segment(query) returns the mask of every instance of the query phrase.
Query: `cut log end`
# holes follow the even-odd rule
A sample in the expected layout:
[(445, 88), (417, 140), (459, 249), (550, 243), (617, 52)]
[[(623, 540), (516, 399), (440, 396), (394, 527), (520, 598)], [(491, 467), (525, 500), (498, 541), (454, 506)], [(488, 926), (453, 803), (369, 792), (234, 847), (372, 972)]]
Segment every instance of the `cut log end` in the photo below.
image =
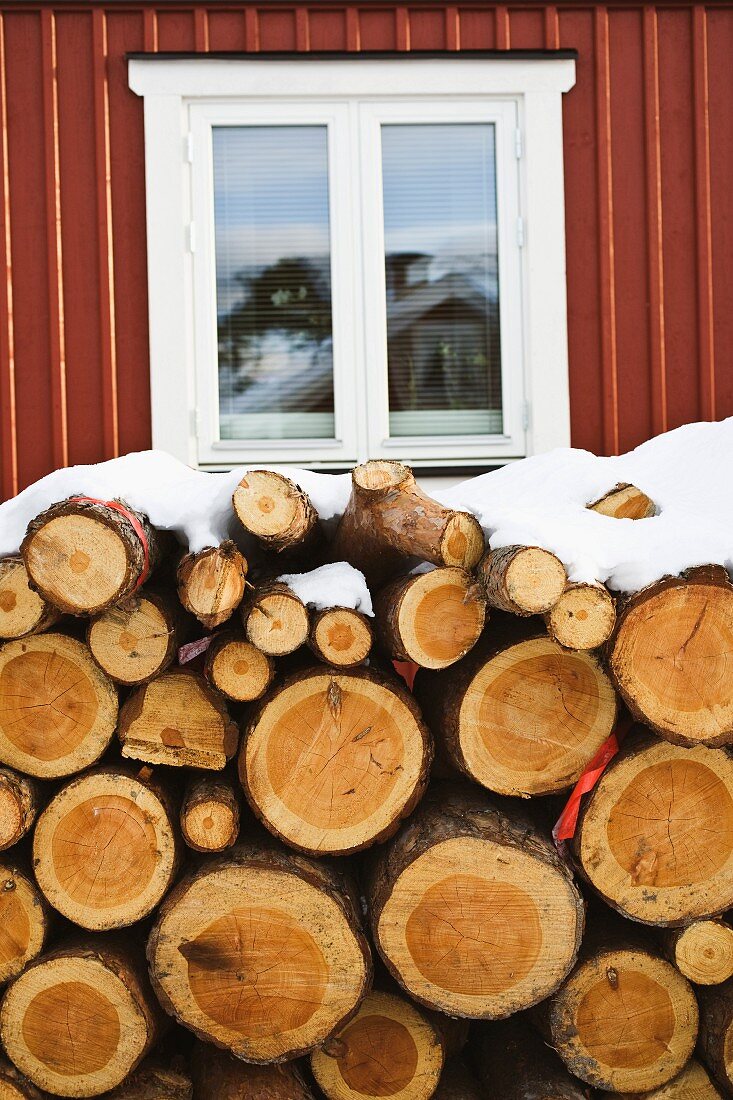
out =
[(447, 522), (440, 543), (440, 557), (444, 565), (460, 567), (470, 570), (476, 566), (484, 553), (485, 540), (481, 526), (473, 515), (463, 512), (455, 512)]
[(298, 546), (311, 534), (317, 522), (317, 515), (306, 493), (297, 486), (292, 480), (277, 472), (264, 470), (252, 470), (243, 477), (233, 495), (233, 508), (244, 528), (277, 552)]
[(373, 632), (367, 617), (350, 608), (333, 607), (314, 613), (309, 634), (309, 644), (314, 653), (325, 662), (339, 668), (348, 668), (361, 664), (369, 655), (373, 642)]
[(254, 594), (242, 607), (242, 618), (248, 641), (268, 656), (283, 656), (293, 652), (306, 642), (309, 630), (309, 622), (307, 609), (300, 599), (282, 583), (276, 583), (267, 586)]
[(545, 617), (549, 635), (564, 648), (584, 651), (596, 649), (605, 644), (613, 632), (616, 620), (615, 602), (605, 586), (593, 584), (570, 584)]
[(27, 777), (7, 769), (0, 768), (0, 851), (4, 851), (20, 841), (31, 829), (39, 809), (40, 793), (37, 785)]
[(723, 1100), (723, 1094), (714, 1083), (705, 1067), (695, 1059), (691, 1059), (682, 1071), (671, 1081), (651, 1091), (640, 1093), (607, 1093), (608, 1100)]
[(193, 781), (188, 787), (182, 804), (180, 818), (182, 833), (187, 845), (195, 850), (203, 852), (220, 852), (236, 843), (239, 831), (239, 806), (232, 785), (222, 779), (205, 777)]
[(27, 964), (42, 952), (49, 931), (48, 913), (35, 882), (12, 863), (0, 861), (0, 985), (10, 981), (23, 971)]
[(244, 597), (247, 562), (232, 542), (224, 542), (220, 546), (206, 548), (197, 553), (185, 555), (178, 566), (177, 577), (179, 598), (185, 609), (195, 616), (208, 630), (213, 630), (229, 619)]
[(207, 651), (205, 670), (205, 675), (209, 682), (232, 702), (250, 702), (262, 697), (272, 682), (276, 669), (271, 658), (249, 642), (233, 633), (227, 633), (216, 637)]
[(501, 610), (522, 616), (545, 613), (560, 599), (567, 581), (565, 569), (559, 559), (549, 551), (534, 546), (508, 546), (487, 552), (479, 565), (479, 576), (484, 585), (489, 603)]
[(700, 985), (716, 985), (726, 981), (733, 976), (733, 927), (721, 920), (698, 920), (680, 931), (671, 933), (668, 938), (668, 954), (681, 973), (691, 981)]
[(166, 669), (175, 657), (177, 645), (177, 610), (172, 601), (156, 594), (143, 593), (120, 606), (107, 611), (90, 623), (87, 634), (87, 641), (92, 655), (99, 666), (114, 680), (126, 686), (132, 686), (145, 682)]
[(649, 518), (656, 514), (656, 507), (654, 502), (644, 493), (633, 485), (624, 483), (617, 485), (598, 500), (587, 505), (589, 509), (610, 518), (635, 520)]
[(21, 557), (0, 558), (0, 640), (15, 639), (43, 631), (54, 624), (61, 614), (28, 586), (28, 575)]

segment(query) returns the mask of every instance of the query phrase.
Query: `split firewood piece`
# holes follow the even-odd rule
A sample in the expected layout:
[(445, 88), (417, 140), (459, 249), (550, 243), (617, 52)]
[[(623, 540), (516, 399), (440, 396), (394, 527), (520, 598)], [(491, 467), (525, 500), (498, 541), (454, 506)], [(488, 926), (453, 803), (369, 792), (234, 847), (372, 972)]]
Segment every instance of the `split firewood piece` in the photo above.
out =
[(413, 557), (439, 565), (452, 565), (470, 570), (477, 564), (484, 550), (483, 532), (476, 518), (469, 513), (446, 508), (425, 494), (418, 486), (411, 470), (400, 462), (374, 460), (358, 466), (352, 471), (352, 494), (337, 529), (332, 549), (333, 560), (345, 560), (363, 572), (370, 587), (380, 584), (397, 571), (406, 559)]
[(118, 1085), (150, 1049), (159, 1035), (162, 1016), (132, 943), (109, 936), (90, 936), (66, 943), (31, 963), (9, 988), (0, 1007), (0, 1041), (14, 1064), (37, 1086), (59, 1096), (93, 1097)]
[(588, 504), (587, 508), (610, 518), (638, 520), (654, 516), (656, 512), (656, 505), (648, 496), (632, 484), (626, 483), (619, 483), (611, 490), (595, 501)]
[(20, 974), (27, 964), (41, 953), (48, 938), (50, 925), (50, 912), (31, 875), (24, 872), (13, 862), (1, 861), (0, 866), (0, 985), (12, 980)]
[(514, 1018), (488, 1025), (480, 1031), (474, 1050), (476, 1066), (487, 1095), (499, 1097), (503, 1100), (538, 1100), (546, 1098), (553, 1100), (587, 1100), (587, 1090), (578, 1080), (570, 1076), (562, 1062), (525, 1018)]
[(15, 639), (42, 632), (52, 626), (60, 617), (60, 612), (29, 587), (27, 572), (21, 556), (13, 556), (0, 559), (0, 640)]
[(0, 768), (0, 851), (4, 851), (18, 842), (30, 831), (40, 808), (40, 788), (33, 780), (9, 769)]
[(390, 971), (417, 1002), (450, 1015), (479, 1019), (498, 1019), (528, 1007), (555, 992), (575, 962), (584, 925), (584, 904), (568, 869), (549, 842), (512, 806), (497, 808), (477, 789), (434, 789), (389, 845), (379, 851), (366, 890), (374, 942)]
[(239, 832), (239, 808), (237, 796), (231, 783), (220, 777), (201, 776), (191, 781), (186, 789), (180, 813), (180, 821), (183, 837), (188, 847), (201, 852), (219, 852), (231, 846), (236, 842)]
[(448, 758), (464, 774), (496, 793), (522, 797), (564, 790), (576, 782), (586, 765), (610, 733), (616, 721), (617, 699), (610, 681), (595, 654), (564, 650), (534, 624), (513, 618), (497, 621), (481, 641), (462, 661), (452, 667), (449, 675), (421, 670), (416, 680), (414, 692)]
[(700, 1009), (699, 1053), (717, 1081), (724, 1089), (727, 1096), (733, 1091), (733, 979), (719, 985), (697, 989)]
[(278, 472), (266, 470), (251, 470), (246, 473), (235, 490), (232, 503), (236, 514), (245, 529), (262, 541), (265, 546), (276, 553), (297, 548), (302, 549), (317, 537), (318, 525), (318, 515), (306, 492), (290, 479)]
[(236, 724), (231, 720), (221, 697), (202, 676), (182, 668), (166, 671), (130, 695), (121, 709), (118, 730), (123, 756), (152, 763), (199, 768), (217, 771), (222, 769), (237, 750), (238, 732)]
[(447, 1063), (443, 1071), (437, 1090), (434, 1094), (433, 1100), (486, 1100), (486, 1093), (480, 1085), (473, 1074), (462, 1060), (453, 1059)]
[(576, 857), (590, 883), (607, 903), (627, 917), (650, 925), (673, 926), (716, 915), (733, 905), (733, 759), (726, 751), (704, 748), (684, 749), (645, 735), (627, 744), (607, 767), (581, 809), (574, 841)]
[(144, 591), (117, 607), (111, 608), (90, 622), (87, 632), (87, 643), (96, 662), (113, 680), (126, 686), (134, 686), (145, 682), (167, 669), (173, 662), (180, 644), (183, 625), (183, 613), (176, 597), (171, 593), (159, 593)]
[(44, 599), (62, 611), (75, 615), (93, 615), (128, 598), (143, 584), (157, 564), (161, 552), (157, 535), (146, 516), (129, 508), (122, 502), (104, 502), (81, 498), (70, 498), (53, 505), (30, 522), (21, 547), (24, 563), (33, 586)]
[(97, 761), (109, 744), (117, 723), (118, 699), (115, 687), (92, 659), (88, 649), (81, 641), (51, 632), (9, 642), (0, 649), (0, 762), (39, 779), (71, 775)]
[(714, 566), (690, 571), (686, 576), (665, 579), (640, 591), (627, 602), (620, 615), (610, 654), (610, 669), (619, 690), (633, 715), (661, 736), (677, 744), (718, 746), (733, 742), (733, 587), (724, 568)]
[(192, 1065), (196, 1100), (314, 1100), (313, 1093), (306, 1084), (296, 1064), (257, 1065), (249, 1064), (233, 1056), (230, 1052), (221, 1050), (207, 1043), (196, 1042), (193, 1050)]
[(74, 779), (58, 792), (39, 817), (34, 834), (33, 854), (36, 879), (47, 900), (64, 916), (85, 929), (97, 931), (125, 927), (148, 915), (172, 885), (178, 865), (178, 852), (171, 808), (166, 794), (151, 777), (137, 778), (129, 768), (105, 767), (92, 770)]
[(317, 668), (298, 673), (279, 684), (249, 722), (239, 756), (239, 776), (252, 809), (268, 829), (294, 847), (311, 855), (354, 853), (392, 834), (403, 817), (410, 813), (424, 792), (432, 755), (431, 741), (412, 696), (393, 678), (366, 668), (341, 671)]
[(733, 977), (733, 926), (721, 919), (696, 920), (683, 928), (670, 930), (663, 935), (664, 948), (667, 956), (690, 981), (700, 985), (717, 985)]
[(271, 658), (235, 631), (227, 631), (216, 635), (207, 650), (204, 672), (206, 679), (228, 699), (237, 702), (253, 701), (262, 697), (274, 678), (275, 666)]
[(482, 587), (467, 571), (456, 567), (438, 567), (426, 572), (399, 578), (391, 582), (378, 593), (375, 600), (375, 616), (380, 643), (391, 657), (399, 661), (412, 661), (425, 668), (441, 669), (452, 665), (472, 649), (482, 632), (486, 618), (486, 600)]
[(246, 635), (250, 643), (269, 656), (283, 656), (293, 652), (307, 641), (309, 629), (308, 611), (298, 596), (281, 581), (266, 584), (250, 593), (241, 606), (241, 616)]
[(552, 553), (539, 547), (512, 545), (488, 551), (481, 560), (478, 567), (478, 575), (484, 587), (489, 604), (500, 610), (521, 616), (528, 616), (546, 612), (560, 599), (567, 582), (567, 574), (561, 561)]
[(165, 1009), (200, 1038), (231, 1050), (238, 1056), (256, 1064), (293, 1059), (320, 1045), (352, 1016), (371, 983), (371, 961), (367, 942), (360, 929), (356, 897), (344, 879), (332, 868), (274, 847), (246, 845), (211, 860), (178, 885), (163, 903), (148, 943), (148, 958), (155, 990)]
[(245, 592), (245, 581), (248, 567), (246, 560), (231, 541), (226, 541), (215, 547), (208, 547), (194, 554), (187, 554), (182, 558), (177, 571), (178, 594), (183, 607), (195, 616), (207, 630), (212, 630), (229, 619), (242, 600)]
[(48, 1094), (44, 1093), (39, 1090), (9, 1062), (0, 1055), (0, 1100), (48, 1100)]
[(567, 649), (587, 651), (598, 648), (605, 644), (612, 634), (616, 623), (615, 603), (607, 588), (602, 584), (575, 583), (567, 585), (563, 593), (553, 607), (544, 616), (549, 636)]
[(309, 647), (319, 659), (338, 668), (349, 668), (360, 664), (369, 656), (374, 640), (374, 633), (368, 618), (354, 609), (345, 607), (334, 607), (315, 611), (312, 615), (308, 640)]
[[(152, 1056), (147, 1058), (116, 1088), (105, 1094), (105, 1100), (194, 1100), (193, 1084), (190, 1076), (182, 1067), (162, 1063)], [(222, 1100), (229, 1100), (226, 1096), (222, 1094)]]
[(723, 1100), (723, 1094), (718, 1088), (703, 1065), (693, 1057), (673, 1080), (655, 1089), (641, 1093), (604, 1093), (608, 1100)]

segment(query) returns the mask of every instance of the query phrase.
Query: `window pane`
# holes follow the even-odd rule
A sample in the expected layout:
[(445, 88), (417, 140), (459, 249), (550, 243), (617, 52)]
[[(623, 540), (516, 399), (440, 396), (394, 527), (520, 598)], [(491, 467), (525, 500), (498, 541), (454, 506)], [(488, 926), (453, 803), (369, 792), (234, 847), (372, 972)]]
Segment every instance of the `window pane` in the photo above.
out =
[(333, 438), (335, 434), (332, 345), (327, 126), (228, 126), (213, 128), (220, 431), (221, 439)]
[(387, 300), (389, 415), (390, 436), (460, 436), (502, 433), (502, 413), (494, 124), (452, 124), (383, 125), (382, 138)]

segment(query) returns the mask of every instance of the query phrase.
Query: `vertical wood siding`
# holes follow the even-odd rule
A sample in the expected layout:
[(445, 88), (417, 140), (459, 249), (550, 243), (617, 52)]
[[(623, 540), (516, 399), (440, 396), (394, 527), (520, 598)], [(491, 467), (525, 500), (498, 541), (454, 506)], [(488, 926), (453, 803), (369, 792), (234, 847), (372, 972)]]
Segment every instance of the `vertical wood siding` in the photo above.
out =
[(317, 51), (577, 48), (577, 85), (565, 98), (567, 253), (572, 428), (574, 445), (608, 453), (629, 449), (654, 433), (697, 419), (733, 415), (733, 5), (670, 0), (664, 4), (488, 3), (352, 4), (136, 3), (125, 0), (40, 3), (0, 0), (0, 490), (5, 497), (63, 463), (91, 462), (150, 445), (142, 102), (128, 90), (125, 55), (129, 51)]

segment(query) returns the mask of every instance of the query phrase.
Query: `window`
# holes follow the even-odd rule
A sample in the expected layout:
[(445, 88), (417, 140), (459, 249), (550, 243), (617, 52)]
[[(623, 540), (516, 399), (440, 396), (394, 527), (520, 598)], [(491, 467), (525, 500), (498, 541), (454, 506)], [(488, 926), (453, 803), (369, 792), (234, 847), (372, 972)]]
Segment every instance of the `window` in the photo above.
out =
[(336, 467), (374, 457), (402, 458), (422, 466), (475, 465), (518, 457), (569, 441), (564, 282), (561, 93), (574, 83), (572, 59), (446, 59), (253, 60), (137, 58), (130, 61), (130, 85), (145, 97), (151, 359), (154, 443), (203, 468), (253, 461)]

